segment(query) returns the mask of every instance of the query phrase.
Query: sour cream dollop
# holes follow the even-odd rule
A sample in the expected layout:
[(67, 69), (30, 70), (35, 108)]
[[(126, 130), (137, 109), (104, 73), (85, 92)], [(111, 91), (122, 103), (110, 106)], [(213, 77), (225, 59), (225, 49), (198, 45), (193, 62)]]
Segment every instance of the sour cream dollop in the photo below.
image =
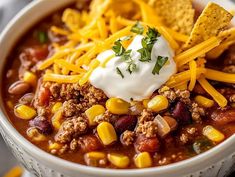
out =
[[(131, 44), (128, 46), (127, 50), (132, 49), (131, 56), (138, 68), (131, 75), (127, 70), (128, 64), (124, 62), (120, 57), (114, 57), (107, 63), (105, 67), (98, 67), (94, 70), (89, 79), (91, 84), (95, 87), (103, 90), (105, 94), (109, 97), (115, 97), (120, 98), (128, 102), (131, 100), (140, 101), (144, 99), (149, 98), (155, 90), (161, 87), (172, 75), (176, 73), (176, 65), (173, 59), (174, 55), (173, 51), (170, 47), (167, 41), (161, 35), (155, 43), (152, 49), (150, 62), (142, 62), (138, 60), (142, 57), (138, 51), (138, 50), (142, 48), (141, 40), (145, 37), (141, 35), (137, 35), (133, 40)], [(156, 63), (158, 56), (168, 57), (168, 60), (164, 66), (163, 66), (158, 74), (153, 75), (152, 71)], [(115, 55), (112, 50), (106, 50), (98, 55), (97, 58), (102, 64), (109, 56)], [(117, 72), (117, 66), (125, 77), (123, 79)]]

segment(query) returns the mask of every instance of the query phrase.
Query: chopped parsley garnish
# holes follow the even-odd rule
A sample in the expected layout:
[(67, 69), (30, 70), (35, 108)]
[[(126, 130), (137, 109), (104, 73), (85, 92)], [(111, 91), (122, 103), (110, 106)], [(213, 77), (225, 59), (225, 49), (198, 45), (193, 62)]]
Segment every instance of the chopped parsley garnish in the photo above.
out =
[(116, 56), (120, 56), (123, 55), (124, 51), (125, 53), (125, 49), (121, 43), (121, 40), (120, 39), (114, 42), (114, 47), (113, 45), (112, 49), (115, 53)]
[(157, 61), (156, 59), (156, 63), (152, 71), (152, 73), (153, 75), (158, 74), (159, 74), (160, 71), (163, 66), (164, 66), (168, 59), (168, 57), (158, 56)]
[(123, 79), (124, 77), (124, 76), (120, 69), (118, 68), (120, 67), (116, 67), (116, 71), (118, 75), (120, 75)]
[(137, 51), (141, 54), (141, 58), (139, 60), (143, 62), (147, 62), (151, 61), (151, 52), (154, 44), (157, 40), (157, 39), (160, 35), (156, 29), (155, 28), (151, 28), (149, 27), (147, 32), (146, 33), (146, 37), (143, 38), (141, 42), (143, 48), (142, 48)]
[(139, 23), (141, 22), (137, 22), (136, 24), (132, 26), (131, 31), (132, 32), (137, 34), (141, 34), (142, 35), (144, 31), (144, 27)]
[(127, 70), (130, 74), (133, 74), (131, 73), (137, 69), (137, 65), (136, 64), (132, 62), (132, 63), (129, 64)]
[(37, 34), (39, 42), (42, 43), (46, 43), (48, 41), (48, 37), (46, 32), (40, 31), (38, 31), (38, 34)]

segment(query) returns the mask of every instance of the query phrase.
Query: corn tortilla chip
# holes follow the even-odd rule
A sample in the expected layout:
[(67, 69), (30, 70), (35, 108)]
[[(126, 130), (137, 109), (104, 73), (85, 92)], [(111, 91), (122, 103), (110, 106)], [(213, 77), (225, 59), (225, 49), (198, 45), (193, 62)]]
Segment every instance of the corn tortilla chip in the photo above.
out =
[(166, 24), (165, 25), (175, 30), (184, 34), (190, 34), (191, 31), (193, 27), (194, 21), (194, 17), (195, 11), (193, 8), (192, 4), (192, 0), (156, 0), (154, 6), (159, 17), (161, 17), (162, 21)]
[(227, 28), (233, 16), (227, 11), (223, 8), (216, 4), (211, 2), (212, 3), (208, 3), (208, 4), (199, 17), (195, 24), (188, 41), (187, 42), (185, 46), (185, 50), (186, 49), (190, 48), (208, 39), (213, 36), (218, 36), (219, 33)]

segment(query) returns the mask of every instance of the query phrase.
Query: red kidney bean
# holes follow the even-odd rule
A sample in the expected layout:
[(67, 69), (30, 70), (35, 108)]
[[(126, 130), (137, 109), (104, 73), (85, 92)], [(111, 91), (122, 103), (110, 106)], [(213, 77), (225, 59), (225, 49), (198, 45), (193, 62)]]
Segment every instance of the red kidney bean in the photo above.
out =
[(39, 89), (37, 97), (38, 95), (38, 102), (40, 106), (44, 106), (49, 104), (50, 94), (51, 96), (50, 90), (48, 88), (43, 87), (39, 88)]
[(144, 135), (139, 135), (136, 140), (135, 145), (134, 143), (136, 151), (143, 152), (155, 152), (159, 151), (160, 147), (160, 143), (157, 137), (148, 138)]
[(184, 124), (190, 123), (191, 121), (191, 116), (190, 112), (187, 107), (183, 102), (179, 101), (176, 104), (176, 105), (172, 112), (172, 116), (176, 119), (181, 123)]
[(43, 116), (39, 116), (35, 117), (33, 120), (32, 119), (29, 123), (31, 127), (36, 127), (41, 133), (46, 134), (47, 134), (47, 135), (52, 133), (53, 130), (51, 125), (47, 119)]
[(22, 104), (30, 104), (32, 101), (34, 97), (34, 94), (32, 93), (28, 93), (24, 95), (19, 99), (19, 103)]
[(22, 81), (17, 81), (15, 82), (9, 87), (8, 92), (11, 94), (16, 95), (20, 95), (26, 93), (30, 88), (30, 84), (27, 83)]
[(235, 110), (228, 110), (222, 111), (216, 110), (218, 111), (214, 111), (211, 115), (212, 120), (216, 122), (216, 123), (220, 125), (224, 125), (232, 122), (235, 122)]
[(81, 144), (81, 149), (85, 152), (89, 152), (98, 150), (102, 148), (102, 145), (99, 140), (95, 135), (87, 135), (80, 138), (81, 142), (80, 140)]
[(119, 134), (123, 133), (126, 130), (134, 130), (135, 127), (137, 122), (137, 118), (133, 116), (129, 116), (129, 115), (127, 116), (122, 116), (116, 120), (115, 124), (114, 125), (116, 132)]

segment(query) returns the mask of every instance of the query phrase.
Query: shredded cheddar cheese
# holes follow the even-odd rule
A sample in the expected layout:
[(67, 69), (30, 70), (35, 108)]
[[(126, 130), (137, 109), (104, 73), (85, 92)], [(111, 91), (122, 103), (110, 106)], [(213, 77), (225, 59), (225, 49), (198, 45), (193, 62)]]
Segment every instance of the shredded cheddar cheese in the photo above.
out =
[(191, 75), (190, 82), (188, 88), (191, 92), (192, 91), (196, 83), (197, 75), (197, 65), (195, 61), (194, 60), (189, 62), (190, 72), (190, 77)]
[(210, 94), (213, 99), (217, 102), (220, 107), (225, 107), (227, 105), (227, 101), (225, 97), (216, 90), (203, 76), (202, 78), (198, 79), (198, 81), (205, 91), (209, 94)]

